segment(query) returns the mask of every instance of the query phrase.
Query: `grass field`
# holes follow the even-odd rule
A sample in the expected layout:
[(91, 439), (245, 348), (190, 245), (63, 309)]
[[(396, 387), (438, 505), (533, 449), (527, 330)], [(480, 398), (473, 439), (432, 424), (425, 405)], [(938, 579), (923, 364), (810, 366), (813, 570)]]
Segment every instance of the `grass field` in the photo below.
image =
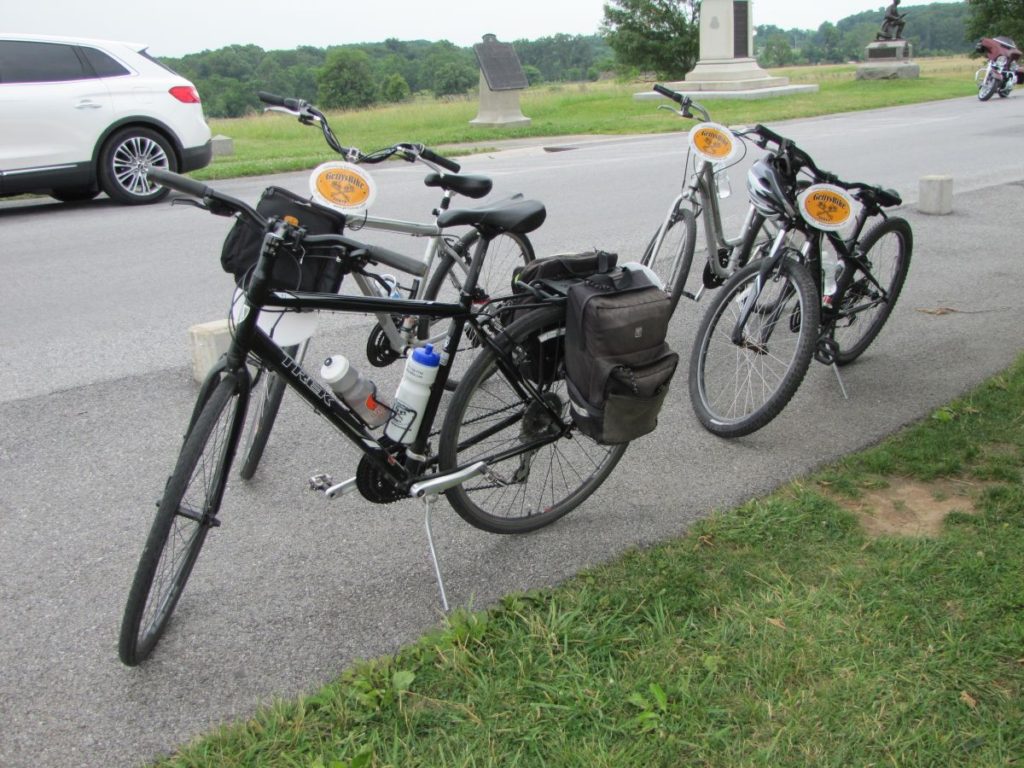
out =
[(700, 522), (684, 537), (580, 574), (560, 588), (510, 596), (489, 613), (455, 614), (445, 627), (392, 657), (362, 663), (314, 695), (269, 707), (247, 722), (231, 725), (185, 748), (162, 766), (301, 766), (343, 768), (359, 766), (866, 766), (1008, 766), (1024, 762), (1024, 356), (1011, 369), (886, 442), (763, 498)]
[[(476, 97), (447, 101), (418, 101), (395, 106), (329, 114), (333, 128), (343, 144), (368, 151), (400, 141), (420, 142), (454, 155), (474, 150), (455, 145), (525, 137), (582, 134), (634, 134), (678, 131), (689, 125), (656, 108), (658, 102), (633, 100), (633, 93), (650, 89), (650, 83), (594, 83), (539, 86), (521, 94), (522, 112), (531, 118), (531, 125), (518, 128), (486, 128), (469, 125), (477, 110)], [(706, 101), (714, 120), (727, 124), (774, 121), (964, 96), (974, 93), (973, 74), (977, 63), (965, 57), (920, 60), (921, 79), (897, 81), (856, 81), (854, 65), (790, 68), (772, 73), (789, 77), (795, 83), (819, 83), (819, 93), (756, 101)], [(268, 114), (245, 118), (210, 121), (213, 133), (226, 135), (234, 139), (235, 155), (217, 158), (211, 166), (193, 174), (199, 180), (308, 169), (335, 157), (316, 128), (302, 125), (285, 115)]]

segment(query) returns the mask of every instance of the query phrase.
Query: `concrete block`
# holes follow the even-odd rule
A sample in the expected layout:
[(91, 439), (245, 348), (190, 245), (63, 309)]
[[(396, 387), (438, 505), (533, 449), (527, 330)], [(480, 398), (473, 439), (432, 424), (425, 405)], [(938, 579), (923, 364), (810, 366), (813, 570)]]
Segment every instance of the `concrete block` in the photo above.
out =
[(231, 340), (228, 319), (224, 319), (194, 325), (189, 328), (188, 332), (190, 353), (192, 358), (193, 376), (197, 382), (202, 382), (211, 368), (227, 350)]
[(222, 135), (217, 135), (211, 138), (212, 153), (214, 157), (221, 156), (228, 156), (233, 155), (233, 140), (229, 137)]
[(924, 214), (944, 215), (952, 213), (953, 208), (952, 199), (953, 180), (951, 175), (930, 175), (919, 178), (919, 195), (918, 210)]

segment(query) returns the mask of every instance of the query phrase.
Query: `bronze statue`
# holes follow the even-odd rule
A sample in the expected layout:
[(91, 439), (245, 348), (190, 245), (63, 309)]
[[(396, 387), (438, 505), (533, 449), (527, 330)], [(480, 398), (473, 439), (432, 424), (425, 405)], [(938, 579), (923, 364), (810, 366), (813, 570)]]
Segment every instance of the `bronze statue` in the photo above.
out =
[(902, 32), (905, 25), (904, 19), (907, 14), (902, 14), (898, 13), (898, 7), (901, 0), (894, 0), (886, 9), (880, 32), (876, 34), (876, 40), (898, 40), (902, 39)]

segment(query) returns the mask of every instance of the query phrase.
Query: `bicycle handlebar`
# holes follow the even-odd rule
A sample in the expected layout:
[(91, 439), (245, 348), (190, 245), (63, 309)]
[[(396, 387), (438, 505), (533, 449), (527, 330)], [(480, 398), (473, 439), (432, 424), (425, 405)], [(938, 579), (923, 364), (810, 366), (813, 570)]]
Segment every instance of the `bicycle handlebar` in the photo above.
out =
[(308, 103), (299, 99), (284, 97), (259, 90), (256, 95), (262, 102), (271, 106), (276, 106), (283, 107), (294, 112), (302, 112), (304, 106), (308, 106)]
[(333, 150), (352, 161), (372, 164), (381, 162), (396, 154), (401, 154), (403, 158), (412, 162), (419, 159), (454, 173), (461, 172), (461, 166), (456, 162), (437, 153), (421, 144), (411, 143), (399, 143), (367, 154), (356, 148), (348, 148), (341, 145), (334, 134), (325, 115), (310, 103), (300, 99), (286, 97), (262, 91), (256, 94), (262, 102), (272, 107), (279, 107), (296, 114), (301, 122), (308, 123), (319, 121), (326, 141)]
[(707, 110), (700, 104), (692, 100), (689, 96), (672, 90), (660, 84), (656, 83), (653, 87), (654, 91), (674, 101), (680, 105), (680, 109), (678, 113), (684, 118), (695, 119), (691, 110), (696, 110), (706, 122), (711, 119)]
[[(263, 230), (271, 220), (263, 216), (245, 202), (220, 192), (202, 183), (169, 171), (154, 168), (148, 171), (149, 177), (158, 184), (194, 197), (201, 198), (211, 214), (229, 216), (239, 212)], [(319, 248), (343, 247), (352, 252), (359, 251), (369, 262), (380, 263), (410, 274), (422, 276), (424, 269), (423, 262), (379, 246), (373, 246), (353, 240), (342, 235), (327, 234), (323, 235), (305, 235), (301, 243), (308, 248)]]

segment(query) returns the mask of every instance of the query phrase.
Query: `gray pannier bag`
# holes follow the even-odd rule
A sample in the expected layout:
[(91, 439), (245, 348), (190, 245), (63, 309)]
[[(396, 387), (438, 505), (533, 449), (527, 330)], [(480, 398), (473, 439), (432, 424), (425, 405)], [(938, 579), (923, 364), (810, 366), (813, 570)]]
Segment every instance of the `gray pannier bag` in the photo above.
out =
[(678, 356), (665, 342), (671, 311), (670, 298), (639, 269), (620, 268), (592, 275), (568, 287), (565, 363), (572, 418), (581, 431), (603, 445), (625, 443), (653, 431), (678, 362)]

